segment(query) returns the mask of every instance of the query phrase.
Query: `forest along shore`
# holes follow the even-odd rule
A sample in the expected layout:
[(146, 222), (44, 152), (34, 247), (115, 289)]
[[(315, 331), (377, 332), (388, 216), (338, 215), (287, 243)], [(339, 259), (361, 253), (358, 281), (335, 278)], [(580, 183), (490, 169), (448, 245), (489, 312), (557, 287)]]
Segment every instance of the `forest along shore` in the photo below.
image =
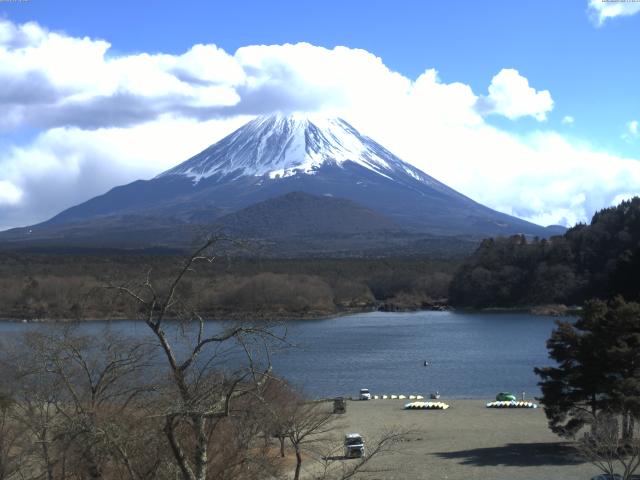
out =
[[(204, 317), (212, 319), (313, 319), (381, 310), (390, 311), (440, 310), (448, 308), (446, 299), (450, 282), (458, 265), (458, 260), (437, 260), (425, 258), (409, 258), (271, 259), (227, 258), (221, 257), (212, 263), (200, 264), (182, 280), (177, 293)], [(141, 286), (147, 275), (158, 292), (167, 287), (184, 261), (183, 255), (149, 255), (116, 253), (97, 255), (9, 252), (0, 252), (0, 318), (43, 321), (125, 319), (137, 318), (136, 306), (105, 286), (113, 285)]]
[[(319, 319), (372, 311), (403, 312), (426, 310), (437, 311), (453, 309), (447, 298), (451, 282), (461, 260), (443, 260), (423, 258), (343, 259), (221, 259), (210, 264), (199, 266), (181, 283), (178, 294), (188, 299), (200, 314), (212, 320), (257, 320)], [(132, 304), (106, 287), (110, 285), (139, 285), (149, 272), (151, 280), (159, 290), (173, 277), (185, 258), (179, 255), (104, 254), (96, 255), (0, 252), (0, 319), (6, 321), (55, 321), (116, 320), (137, 318), (137, 312)], [(573, 314), (572, 309), (562, 305), (543, 305), (534, 307), (500, 308), (500, 311), (519, 311), (545, 315)]]
[[(194, 310), (210, 319), (308, 319), (380, 310), (387, 311), (439, 310), (453, 306), (478, 311), (500, 309), (546, 315), (572, 315), (578, 310), (564, 305), (580, 305), (589, 298), (610, 299), (619, 294), (629, 300), (637, 299), (638, 254), (640, 197), (595, 213), (590, 225), (580, 224), (551, 239), (528, 238), (522, 235), (483, 240), (474, 253), (439, 255), (425, 248), (424, 256), (315, 258), (231, 257), (224, 251), (217, 252), (216, 261), (198, 266), (180, 284), (178, 293)], [(0, 318), (53, 320), (130, 319), (138, 316), (134, 306), (105, 285), (139, 286), (148, 277), (156, 292), (165, 289), (183, 264), (186, 253), (172, 252), (163, 254), (124, 250), (84, 250), (77, 248), (64, 251), (52, 249), (48, 251), (0, 250)]]

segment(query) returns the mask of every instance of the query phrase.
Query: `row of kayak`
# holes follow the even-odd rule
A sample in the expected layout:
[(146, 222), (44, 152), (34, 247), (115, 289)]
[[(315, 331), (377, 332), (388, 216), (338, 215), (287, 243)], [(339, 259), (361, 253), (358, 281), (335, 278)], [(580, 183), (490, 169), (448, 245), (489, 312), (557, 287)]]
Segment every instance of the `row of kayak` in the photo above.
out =
[(374, 395), (369, 399), (373, 400), (384, 399), (408, 399), (413, 400), (415, 399), (420, 400), (424, 399), (424, 396), (420, 395)]
[[(420, 401), (416, 402), (411, 402), (404, 405), (404, 409), (415, 410), (445, 410), (449, 408), (449, 405), (443, 402), (425, 402)], [(486, 404), (487, 408), (538, 408), (537, 404), (531, 402), (521, 401), (494, 401)]]
[(449, 408), (448, 404), (441, 402), (413, 402), (405, 404), (404, 409), (421, 410), (445, 410)]
[(515, 401), (495, 401), (487, 403), (486, 406), (488, 408), (537, 408), (537, 404), (531, 402), (523, 401)]

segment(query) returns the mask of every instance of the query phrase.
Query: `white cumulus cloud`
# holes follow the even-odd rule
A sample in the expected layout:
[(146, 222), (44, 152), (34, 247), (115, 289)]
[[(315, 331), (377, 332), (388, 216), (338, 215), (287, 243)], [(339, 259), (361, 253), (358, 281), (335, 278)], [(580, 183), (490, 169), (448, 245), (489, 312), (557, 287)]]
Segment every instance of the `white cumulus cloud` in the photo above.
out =
[(564, 124), (570, 125), (574, 123), (575, 121), (574, 117), (569, 115), (567, 115), (563, 117), (561, 122)]
[(235, 87), (245, 81), (245, 72), (232, 56), (213, 45), (196, 45), (182, 55), (142, 54), (113, 57), (108, 54), (111, 45), (107, 41), (71, 37), (64, 34), (50, 31), (34, 23), (19, 25), (0, 19), (0, 84), (4, 86), (0, 91), (0, 104), (3, 114), (0, 118), (0, 130), (11, 131), (25, 126), (44, 128), (75, 126), (82, 128), (94, 128), (131, 125), (155, 119), (164, 114), (188, 112), (192, 115), (212, 116), (211, 110), (231, 106), (240, 101)]
[(609, 19), (622, 16), (630, 16), (640, 12), (640, 2), (633, 0), (589, 0), (588, 8), (592, 20), (597, 26), (601, 26)]
[(537, 90), (515, 69), (504, 69), (488, 80), (488, 95), (478, 95), (467, 83), (443, 82), (434, 68), (427, 68), (416, 78), (409, 78), (387, 67), (382, 59), (365, 50), (340, 47), (329, 49), (308, 44), (245, 46), (232, 55), (213, 45), (195, 45), (180, 55), (154, 54), (112, 55), (107, 41), (67, 36), (32, 23), (19, 25), (0, 19), (0, 110), (0, 128), (6, 138), (25, 129), (41, 131), (31, 142), (17, 142), (0, 148), (0, 228), (33, 224), (118, 185), (153, 176), (181, 162), (226, 135), (256, 115), (282, 111), (299, 111), (338, 115), (410, 163), (461, 192), (490, 207), (542, 224), (587, 222), (595, 211), (618, 199), (640, 193), (640, 160), (609, 154), (547, 128), (522, 135), (507, 132), (484, 121), (487, 114), (499, 114), (513, 119), (530, 116), (542, 122), (554, 106), (548, 90)]
[(22, 192), (20, 189), (10, 182), (5, 180), (0, 180), (0, 208), (7, 205), (11, 206), (19, 203), (22, 197)]
[(513, 120), (527, 116), (531, 116), (540, 122), (546, 120), (546, 114), (552, 110), (554, 105), (550, 92), (546, 90), (538, 91), (529, 85), (528, 79), (524, 77), (515, 69), (507, 68), (502, 70), (494, 76), (488, 89), (488, 95), (480, 98), (477, 109), (482, 113), (489, 113), (499, 114)]

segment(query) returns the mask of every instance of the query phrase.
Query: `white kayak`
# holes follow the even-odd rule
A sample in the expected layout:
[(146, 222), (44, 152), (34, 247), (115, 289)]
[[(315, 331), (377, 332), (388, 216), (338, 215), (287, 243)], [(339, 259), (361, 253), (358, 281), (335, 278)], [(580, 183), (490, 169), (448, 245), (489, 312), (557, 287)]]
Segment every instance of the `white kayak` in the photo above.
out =
[(404, 409), (430, 410), (445, 410), (449, 408), (449, 405), (443, 402), (423, 402), (417, 401), (419, 402), (411, 402), (404, 405)]

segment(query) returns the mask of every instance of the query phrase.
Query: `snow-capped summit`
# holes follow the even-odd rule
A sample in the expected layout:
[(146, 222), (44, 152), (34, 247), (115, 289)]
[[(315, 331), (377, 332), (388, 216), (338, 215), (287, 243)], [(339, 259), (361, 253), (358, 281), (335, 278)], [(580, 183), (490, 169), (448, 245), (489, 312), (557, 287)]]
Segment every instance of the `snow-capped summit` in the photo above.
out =
[(192, 178), (195, 184), (205, 178), (216, 176), (220, 178), (247, 176), (261, 177), (266, 176), (271, 179), (284, 178), (299, 174), (314, 174), (323, 165), (341, 166), (346, 162), (351, 162), (390, 179), (397, 173), (407, 174), (418, 180), (432, 185), (433, 180), (418, 169), (404, 162), (371, 139), (362, 135), (352, 126), (341, 118), (329, 118), (316, 115), (298, 114), (285, 115), (277, 114), (257, 118), (190, 159), (158, 176), (182, 175)]

